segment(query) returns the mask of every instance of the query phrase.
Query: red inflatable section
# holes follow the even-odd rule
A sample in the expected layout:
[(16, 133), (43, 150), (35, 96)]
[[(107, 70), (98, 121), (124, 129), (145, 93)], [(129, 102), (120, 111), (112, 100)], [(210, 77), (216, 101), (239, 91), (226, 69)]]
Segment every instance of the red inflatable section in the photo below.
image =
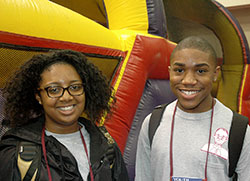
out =
[(168, 69), (169, 63), (170, 55), (175, 46), (176, 45), (164, 39), (147, 37), (143, 36), (137, 35), (134, 44), (133, 48), (127, 63), (125, 71), (116, 93), (117, 102), (116, 105), (116, 109), (113, 114), (111, 120), (106, 121), (105, 125), (110, 133), (114, 138), (117, 142), (119, 147), (123, 151), (125, 147), (128, 134), (138, 105), (147, 79), (169, 79)]
[[(244, 73), (242, 82), (241, 89), (239, 96), (239, 112), (244, 115), (250, 118), (250, 114), (249, 110), (250, 106), (250, 83), (249, 85), (250, 79), (250, 69), (249, 64), (245, 64), (247, 65), (244, 65)], [(250, 126), (250, 121), (249, 124)]]

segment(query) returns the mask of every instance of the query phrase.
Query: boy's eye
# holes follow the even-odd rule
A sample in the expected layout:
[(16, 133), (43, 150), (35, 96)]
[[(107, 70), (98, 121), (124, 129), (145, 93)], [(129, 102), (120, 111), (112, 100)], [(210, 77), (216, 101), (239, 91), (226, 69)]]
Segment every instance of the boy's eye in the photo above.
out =
[(203, 69), (200, 69), (196, 71), (200, 74), (207, 72), (207, 71)]
[(173, 70), (176, 71), (174, 72), (180, 73), (184, 72), (184, 70), (180, 68), (177, 68)]

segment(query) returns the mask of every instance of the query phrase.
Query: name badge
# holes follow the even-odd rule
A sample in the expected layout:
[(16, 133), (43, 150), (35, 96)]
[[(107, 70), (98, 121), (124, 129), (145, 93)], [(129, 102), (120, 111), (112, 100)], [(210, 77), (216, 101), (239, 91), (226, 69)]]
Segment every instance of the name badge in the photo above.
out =
[(195, 178), (181, 177), (172, 177), (172, 181), (203, 181), (203, 179)]

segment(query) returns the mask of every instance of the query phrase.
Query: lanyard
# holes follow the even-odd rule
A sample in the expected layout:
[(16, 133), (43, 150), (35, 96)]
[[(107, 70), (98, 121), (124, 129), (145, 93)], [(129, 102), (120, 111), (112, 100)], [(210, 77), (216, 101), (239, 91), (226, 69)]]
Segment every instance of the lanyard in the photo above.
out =
[(79, 129), (81, 137), (84, 147), (86, 155), (88, 160), (90, 173), (91, 181), (94, 181), (94, 178), (92, 169), (90, 160), (88, 154), (87, 148), (83, 135), (81, 131), (81, 128)]
[(41, 139), (42, 145), (43, 155), (45, 159), (47, 169), (49, 180), (49, 181), (53, 181), (52, 180), (50, 169), (48, 164), (46, 151), (45, 142), (45, 127), (43, 127), (42, 134), (42, 138)]
[[(174, 111), (172, 118), (171, 132), (170, 143), (170, 177), (172, 181), (173, 173), (173, 140), (174, 126), (175, 116), (177, 108), (178, 101), (175, 106)], [(205, 170), (205, 181), (207, 180), (207, 168), (208, 160), (210, 145), (212, 129), (213, 118), (214, 108), (214, 100), (212, 100), (212, 110), (211, 114), (210, 127), (208, 143), (208, 148), (206, 157)]]
[[(47, 169), (49, 180), (50, 181), (52, 181), (52, 175), (51, 177), (50, 166), (49, 168), (47, 157), (45, 143), (45, 128), (44, 126), (42, 132), (42, 136), (41, 140), (42, 144), (43, 155), (45, 159)], [(92, 170), (90, 162), (88, 155), (87, 147), (83, 136), (81, 130), (82, 129), (79, 129), (81, 137), (84, 147), (86, 155), (88, 160), (90, 173), (91, 179), (91, 181), (94, 181), (93, 171)]]

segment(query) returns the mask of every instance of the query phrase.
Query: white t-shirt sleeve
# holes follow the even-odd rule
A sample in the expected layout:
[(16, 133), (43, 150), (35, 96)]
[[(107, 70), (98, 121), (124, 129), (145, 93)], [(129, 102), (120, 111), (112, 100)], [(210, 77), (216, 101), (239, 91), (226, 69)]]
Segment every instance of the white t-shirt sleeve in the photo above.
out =
[(151, 114), (147, 116), (144, 121), (141, 128), (138, 140), (136, 158), (136, 164), (135, 181), (151, 181), (153, 180), (151, 174), (151, 160), (150, 162), (151, 157), (150, 156), (151, 152), (150, 145), (149, 141), (148, 134), (149, 121)]
[(250, 179), (250, 126), (248, 126), (247, 129), (243, 145), (240, 158), (239, 159), (236, 169), (236, 171), (238, 174), (238, 181), (245, 181)]

